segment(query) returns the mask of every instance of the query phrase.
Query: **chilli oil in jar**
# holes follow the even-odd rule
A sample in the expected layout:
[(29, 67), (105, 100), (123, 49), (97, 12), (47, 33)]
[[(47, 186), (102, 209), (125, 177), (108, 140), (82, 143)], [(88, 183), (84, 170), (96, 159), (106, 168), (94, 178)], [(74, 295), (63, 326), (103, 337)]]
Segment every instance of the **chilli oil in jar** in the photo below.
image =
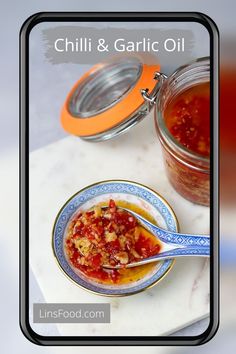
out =
[(176, 72), (166, 79), (159, 92), (155, 117), (156, 128), (160, 137), (167, 174), (170, 182), (177, 192), (187, 199), (195, 203), (208, 206), (209, 204), (209, 179), (210, 165), (209, 161), (210, 153), (210, 108), (209, 59), (203, 58), (177, 70)]

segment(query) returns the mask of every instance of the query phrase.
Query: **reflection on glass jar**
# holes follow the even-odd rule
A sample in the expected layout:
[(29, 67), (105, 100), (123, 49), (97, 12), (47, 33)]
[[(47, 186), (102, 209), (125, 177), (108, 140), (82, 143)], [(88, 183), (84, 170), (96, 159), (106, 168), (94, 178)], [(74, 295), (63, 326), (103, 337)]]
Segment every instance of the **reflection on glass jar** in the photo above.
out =
[(179, 69), (167, 79), (161, 87), (158, 95), (157, 104), (157, 108), (155, 112), (155, 122), (162, 146), (165, 164), (168, 177), (175, 190), (185, 198), (195, 203), (205, 205), (209, 205), (209, 179), (210, 165), (209, 161), (210, 147), (210, 95), (209, 76), (210, 64), (208, 58), (202, 58), (186, 66)]
[(160, 72), (160, 67), (158, 63), (150, 65), (145, 64), (143, 58), (134, 56), (118, 57), (111, 58), (106, 62), (97, 64), (81, 77), (70, 91), (62, 109), (61, 122), (64, 129), (68, 132), (88, 141), (103, 141), (115, 137), (131, 128), (145, 117), (155, 106), (155, 124), (162, 144), (167, 173), (170, 181), (178, 193), (190, 201), (204, 205), (209, 205), (209, 182), (210, 124), (210, 90), (209, 79), (210, 63), (209, 58), (201, 58), (179, 69), (168, 77)]

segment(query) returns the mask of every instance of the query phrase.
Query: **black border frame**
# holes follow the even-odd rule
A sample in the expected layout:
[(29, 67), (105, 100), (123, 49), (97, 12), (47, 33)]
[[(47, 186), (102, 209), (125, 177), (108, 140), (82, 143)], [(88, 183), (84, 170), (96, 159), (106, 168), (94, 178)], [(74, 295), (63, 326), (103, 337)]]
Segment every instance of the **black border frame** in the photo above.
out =
[[(216, 334), (219, 324), (219, 253), (218, 249), (219, 237), (219, 226), (218, 197), (219, 192), (218, 171), (218, 162), (219, 158), (218, 147), (218, 115), (219, 107), (218, 102), (219, 50), (218, 46), (219, 34), (216, 24), (206, 15), (201, 13), (187, 12), (116, 12), (42, 12), (33, 15), (24, 22), (20, 31), (20, 326), (23, 333), (31, 342), (41, 345), (88, 345), (92, 346), (107, 345), (145, 346), (150, 345), (199, 345), (207, 342)], [(29, 125), (29, 36), (32, 29), (41, 22), (101, 22), (105, 21), (114, 22), (135, 22), (139, 21), (146, 22), (196, 22), (202, 24), (208, 31), (210, 38), (210, 49), (211, 69), (210, 73), (211, 103), (211, 155), (210, 166), (211, 170), (210, 177), (211, 194), (210, 203), (210, 226), (211, 234), (215, 241), (211, 243), (210, 272), (210, 324), (205, 332), (197, 336), (173, 336), (113, 337), (109, 336), (103, 337), (79, 337), (69, 336), (65, 337), (53, 336), (43, 337), (32, 330), (29, 321), (29, 246), (28, 240), (29, 232), (28, 218), (29, 214)]]

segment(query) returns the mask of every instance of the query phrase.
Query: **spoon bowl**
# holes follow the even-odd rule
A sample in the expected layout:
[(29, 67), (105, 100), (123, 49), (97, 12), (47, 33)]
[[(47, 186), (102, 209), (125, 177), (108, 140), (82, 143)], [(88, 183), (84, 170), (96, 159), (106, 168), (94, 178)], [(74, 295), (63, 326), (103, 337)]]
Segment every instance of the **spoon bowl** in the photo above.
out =
[[(109, 269), (113, 269), (130, 268), (158, 261), (180, 257), (193, 256), (209, 257), (210, 253), (210, 238), (208, 235), (186, 234), (168, 231), (163, 229), (152, 223), (137, 213), (128, 209), (119, 206), (118, 209), (126, 211), (137, 219), (141, 227), (145, 229), (159, 240), (161, 244), (161, 251), (157, 254), (151, 257), (141, 259), (141, 260), (124, 265), (122, 264), (117, 264), (113, 266), (108, 264), (102, 267)], [(108, 207), (103, 207), (101, 208), (105, 209)]]

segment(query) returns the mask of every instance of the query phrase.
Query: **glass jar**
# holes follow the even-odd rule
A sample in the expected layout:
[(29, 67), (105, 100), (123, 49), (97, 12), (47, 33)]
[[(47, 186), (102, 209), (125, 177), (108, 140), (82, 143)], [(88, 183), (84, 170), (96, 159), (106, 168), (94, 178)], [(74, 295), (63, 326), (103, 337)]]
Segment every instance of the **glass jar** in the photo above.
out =
[(82, 76), (75, 84), (69, 93), (62, 109), (61, 122), (64, 129), (68, 132), (88, 141), (102, 141), (113, 138), (125, 132), (143, 119), (148, 113), (154, 109), (155, 123), (161, 143), (168, 177), (177, 192), (190, 201), (204, 205), (209, 205), (209, 158), (191, 151), (182, 145), (172, 136), (165, 123), (165, 116), (166, 108), (174, 97), (178, 97), (183, 91), (202, 83), (209, 83), (209, 77), (210, 63), (209, 58), (201, 58), (179, 69), (168, 77), (161, 72), (159, 63), (147, 65), (142, 56), (129, 56), (125, 55), (112, 58), (105, 62), (97, 64)]
[(165, 80), (160, 88), (156, 99), (155, 120), (155, 125), (160, 139), (167, 175), (170, 182), (177, 192), (187, 199), (195, 203), (208, 206), (210, 190), (209, 185), (210, 164), (208, 156), (204, 156), (186, 148), (175, 139), (167, 128), (165, 116), (167, 108), (171, 101), (179, 96), (184, 91), (202, 83), (209, 83), (210, 71), (210, 65), (209, 58), (202, 58), (180, 68)]

